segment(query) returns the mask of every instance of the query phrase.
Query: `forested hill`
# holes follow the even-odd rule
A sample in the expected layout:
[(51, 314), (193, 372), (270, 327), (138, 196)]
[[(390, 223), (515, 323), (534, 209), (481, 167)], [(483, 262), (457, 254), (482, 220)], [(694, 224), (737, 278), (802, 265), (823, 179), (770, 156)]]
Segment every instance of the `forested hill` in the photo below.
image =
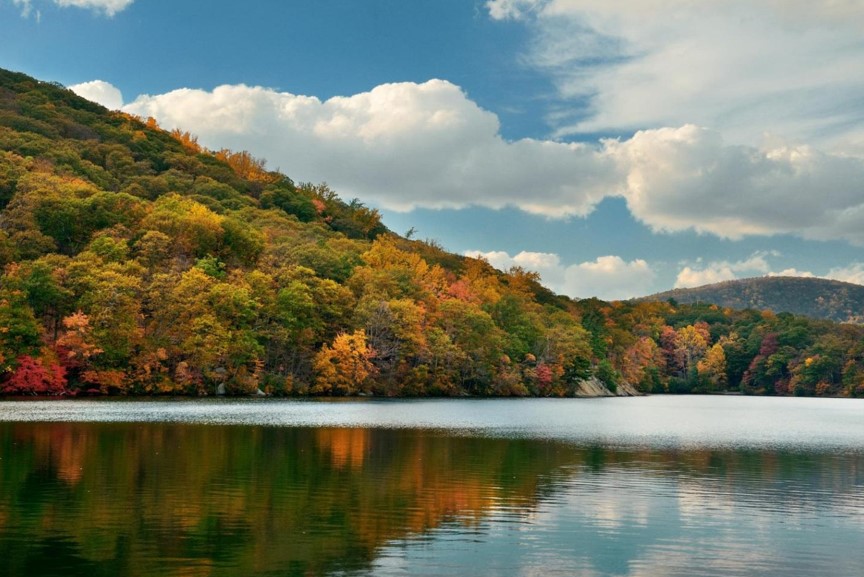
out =
[(693, 288), (677, 289), (648, 296), (637, 300), (654, 301), (665, 301), (672, 299), (682, 304), (701, 303), (710, 303), (725, 307), (741, 310), (745, 309), (770, 310), (774, 312), (785, 312), (841, 322), (861, 323), (864, 319), (864, 286), (827, 279), (792, 277), (759, 277), (724, 282)]
[(344, 201), (325, 184), (295, 183), (245, 151), (206, 150), (188, 132), (165, 132), (154, 121), (107, 110), (55, 84), (0, 69), (0, 394), (246, 394), (261, 391), (276, 395), (574, 395), (586, 378), (597, 377), (613, 389), (623, 382), (649, 392), (706, 392), (738, 390), (748, 393), (864, 396), (864, 328), (784, 315), (666, 303), (607, 303), (593, 299), (576, 301), (550, 293), (534, 275), (518, 268), (502, 274), (483, 261), (445, 253), (436, 242), (407, 239), (385, 229), (377, 212), (359, 200)]

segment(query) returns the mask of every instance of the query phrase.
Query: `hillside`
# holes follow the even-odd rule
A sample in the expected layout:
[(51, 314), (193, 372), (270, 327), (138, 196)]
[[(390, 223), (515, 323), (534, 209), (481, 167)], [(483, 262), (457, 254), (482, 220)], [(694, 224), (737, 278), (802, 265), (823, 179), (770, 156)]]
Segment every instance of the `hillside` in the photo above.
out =
[(649, 301), (665, 301), (672, 299), (680, 304), (709, 303), (738, 310), (751, 309), (785, 312), (841, 322), (861, 323), (864, 319), (864, 286), (827, 279), (792, 277), (759, 277), (723, 282), (694, 288), (678, 289), (655, 294), (636, 300)]
[(297, 183), (244, 151), (206, 150), (189, 132), (165, 132), (154, 121), (107, 110), (55, 84), (0, 69), (0, 394), (227, 394), (421, 396), (572, 396), (584, 390), (584, 383), (645, 392), (742, 392), (753, 394), (864, 396), (864, 328), (794, 316), (660, 302), (607, 303), (592, 298), (577, 302), (544, 289), (536, 275), (516, 267), (503, 274), (484, 261), (447, 253), (437, 242), (406, 239), (386, 229), (377, 211), (356, 198), (347, 202), (325, 184)]
[(0, 70), (0, 267), (4, 267), (0, 304), (0, 390), (11, 392), (243, 393), (262, 389), (274, 394), (567, 394), (575, 391), (577, 375), (589, 376), (590, 352), (568, 299), (553, 294), (522, 270), (506, 276), (484, 262), (447, 253), (433, 241), (410, 241), (385, 229), (377, 212), (356, 199), (346, 202), (325, 184), (296, 183), (245, 152), (204, 150), (190, 133), (162, 131), (154, 121), (107, 110), (58, 85)]

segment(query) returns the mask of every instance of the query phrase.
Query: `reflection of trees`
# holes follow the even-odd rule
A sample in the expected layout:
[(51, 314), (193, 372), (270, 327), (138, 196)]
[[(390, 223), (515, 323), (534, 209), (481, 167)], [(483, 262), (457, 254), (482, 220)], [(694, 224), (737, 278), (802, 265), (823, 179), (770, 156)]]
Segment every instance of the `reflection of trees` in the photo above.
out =
[(535, 442), (445, 437), (434, 433), (353, 429), (310, 429), (108, 424), (1, 424), (0, 431), (0, 555), (8, 569), (6, 576), (46, 574), (46, 550), (62, 550), (65, 575), (250, 575), (268, 573), (306, 575), (366, 567), (380, 545), (450, 522), (473, 524), (497, 504), (528, 508), (535, 504), (539, 481), (564, 463), (560, 447)]
[[(449, 522), (473, 527), (503, 508), (524, 515), (564, 494), (596, 491), (609, 482), (609, 510), (604, 512), (600, 496), (589, 502), (600, 526), (614, 522), (628, 494), (615, 483), (644, 483), (646, 487), (676, 486), (681, 514), (686, 514), (687, 497), (737, 504), (805, 515), (815, 510), (861, 510), (862, 458), (835, 455), (711, 450), (667, 451), (576, 447), (541, 441), (451, 437), (432, 432), (355, 429), (313, 429), (142, 424), (7, 424), (0, 424), (0, 551), (8, 577), (55, 574), (61, 565), (65, 575), (312, 575), (367, 568), (383, 544), (423, 533)], [(638, 533), (643, 546), (652, 541), (651, 531)], [(582, 537), (585, 544), (598, 537), (586, 532)]]

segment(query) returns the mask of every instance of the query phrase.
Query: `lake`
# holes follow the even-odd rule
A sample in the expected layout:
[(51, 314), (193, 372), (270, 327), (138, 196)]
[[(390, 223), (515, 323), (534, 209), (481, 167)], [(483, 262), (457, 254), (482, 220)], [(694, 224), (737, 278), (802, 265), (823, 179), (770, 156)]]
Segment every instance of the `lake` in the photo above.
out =
[(0, 574), (7, 576), (398, 576), (549, 576), (862, 576), (864, 566), (864, 400), (732, 397), (659, 396), (621, 399), (283, 401), (274, 399), (0, 401)]

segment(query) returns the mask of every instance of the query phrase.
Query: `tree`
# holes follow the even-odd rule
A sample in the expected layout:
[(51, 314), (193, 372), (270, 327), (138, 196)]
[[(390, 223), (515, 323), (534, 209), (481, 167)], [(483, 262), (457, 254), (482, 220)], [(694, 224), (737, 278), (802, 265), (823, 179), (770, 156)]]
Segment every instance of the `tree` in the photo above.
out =
[(41, 331), (33, 312), (26, 299), (26, 295), (20, 290), (12, 290), (0, 288), (0, 355), (12, 362), (23, 355), (36, 354), (41, 344)]
[(438, 297), (443, 294), (448, 283), (445, 272), (437, 265), (430, 266), (419, 254), (402, 250), (397, 247), (393, 237), (383, 236), (378, 238), (362, 256), (366, 266), (357, 268), (348, 283), (358, 296), (371, 292), (386, 300), (404, 298), (411, 298), (415, 300), (422, 300)]
[(697, 374), (697, 364), (707, 350), (710, 338), (705, 323), (700, 323), (696, 325), (690, 325), (683, 327), (676, 332), (674, 344), (674, 354), (675, 364), (683, 378), (691, 383)]
[(265, 168), (267, 161), (256, 158), (247, 151), (234, 152), (227, 149), (222, 149), (214, 153), (217, 158), (225, 162), (242, 178), (250, 181), (267, 184), (277, 182), (283, 178), (277, 173), (268, 172)]
[(399, 394), (408, 373), (424, 361), (428, 354), (425, 332), (425, 312), (423, 307), (409, 299), (402, 299), (386, 301), (368, 298), (359, 303), (355, 313), (359, 323), (364, 327), (369, 345), (375, 350), (374, 364), (376, 368), (376, 390), (390, 396)]
[(365, 383), (368, 377), (375, 371), (371, 361), (375, 353), (367, 344), (365, 332), (361, 329), (350, 333), (339, 333), (330, 346), (325, 344), (315, 357), (313, 366), (316, 374), (315, 383), (311, 391), (314, 394), (341, 395), (350, 395), (365, 391)]
[(162, 233), (172, 239), (175, 254), (187, 258), (201, 258), (208, 255), (217, 254), (222, 245), (224, 234), (222, 225), (224, 218), (198, 202), (175, 194), (167, 194), (156, 200), (149, 215), (141, 223), (143, 230), (154, 230)]
[(697, 362), (697, 369), (700, 387), (708, 391), (712, 391), (721, 390), (726, 385), (726, 360), (724, 348), (720, 343), (716, 343), (707, 351), (704, 357)]
[(645, 392), (652, 392), (659, 383), (654, 382), (655, 376), (659, 376), (663, 368), (664, 362), (661, 350), (652, 338), (644, 336), (639, 339), (625, 351), (620, 368), (623, 380)]
[(436, 323), (447, 335), (452, 343), (462, 351), (457, 368), (461, 383), (467, 392), (485, 394), (490, 390), (501, 359), (505, 354), (506, 334), (496, 326), (491, 316), (477, 305), (454, 299), (441, 301), (438, 307)]
[(66, 381), (64, 368), (56, 363), (45, 366), (42, 359), (25, 355), (18, 358), (17, 366), (9, 379), (0, 386), (0, 392), (11, 394), (52, 395), (62, 394), (65, 390)]

